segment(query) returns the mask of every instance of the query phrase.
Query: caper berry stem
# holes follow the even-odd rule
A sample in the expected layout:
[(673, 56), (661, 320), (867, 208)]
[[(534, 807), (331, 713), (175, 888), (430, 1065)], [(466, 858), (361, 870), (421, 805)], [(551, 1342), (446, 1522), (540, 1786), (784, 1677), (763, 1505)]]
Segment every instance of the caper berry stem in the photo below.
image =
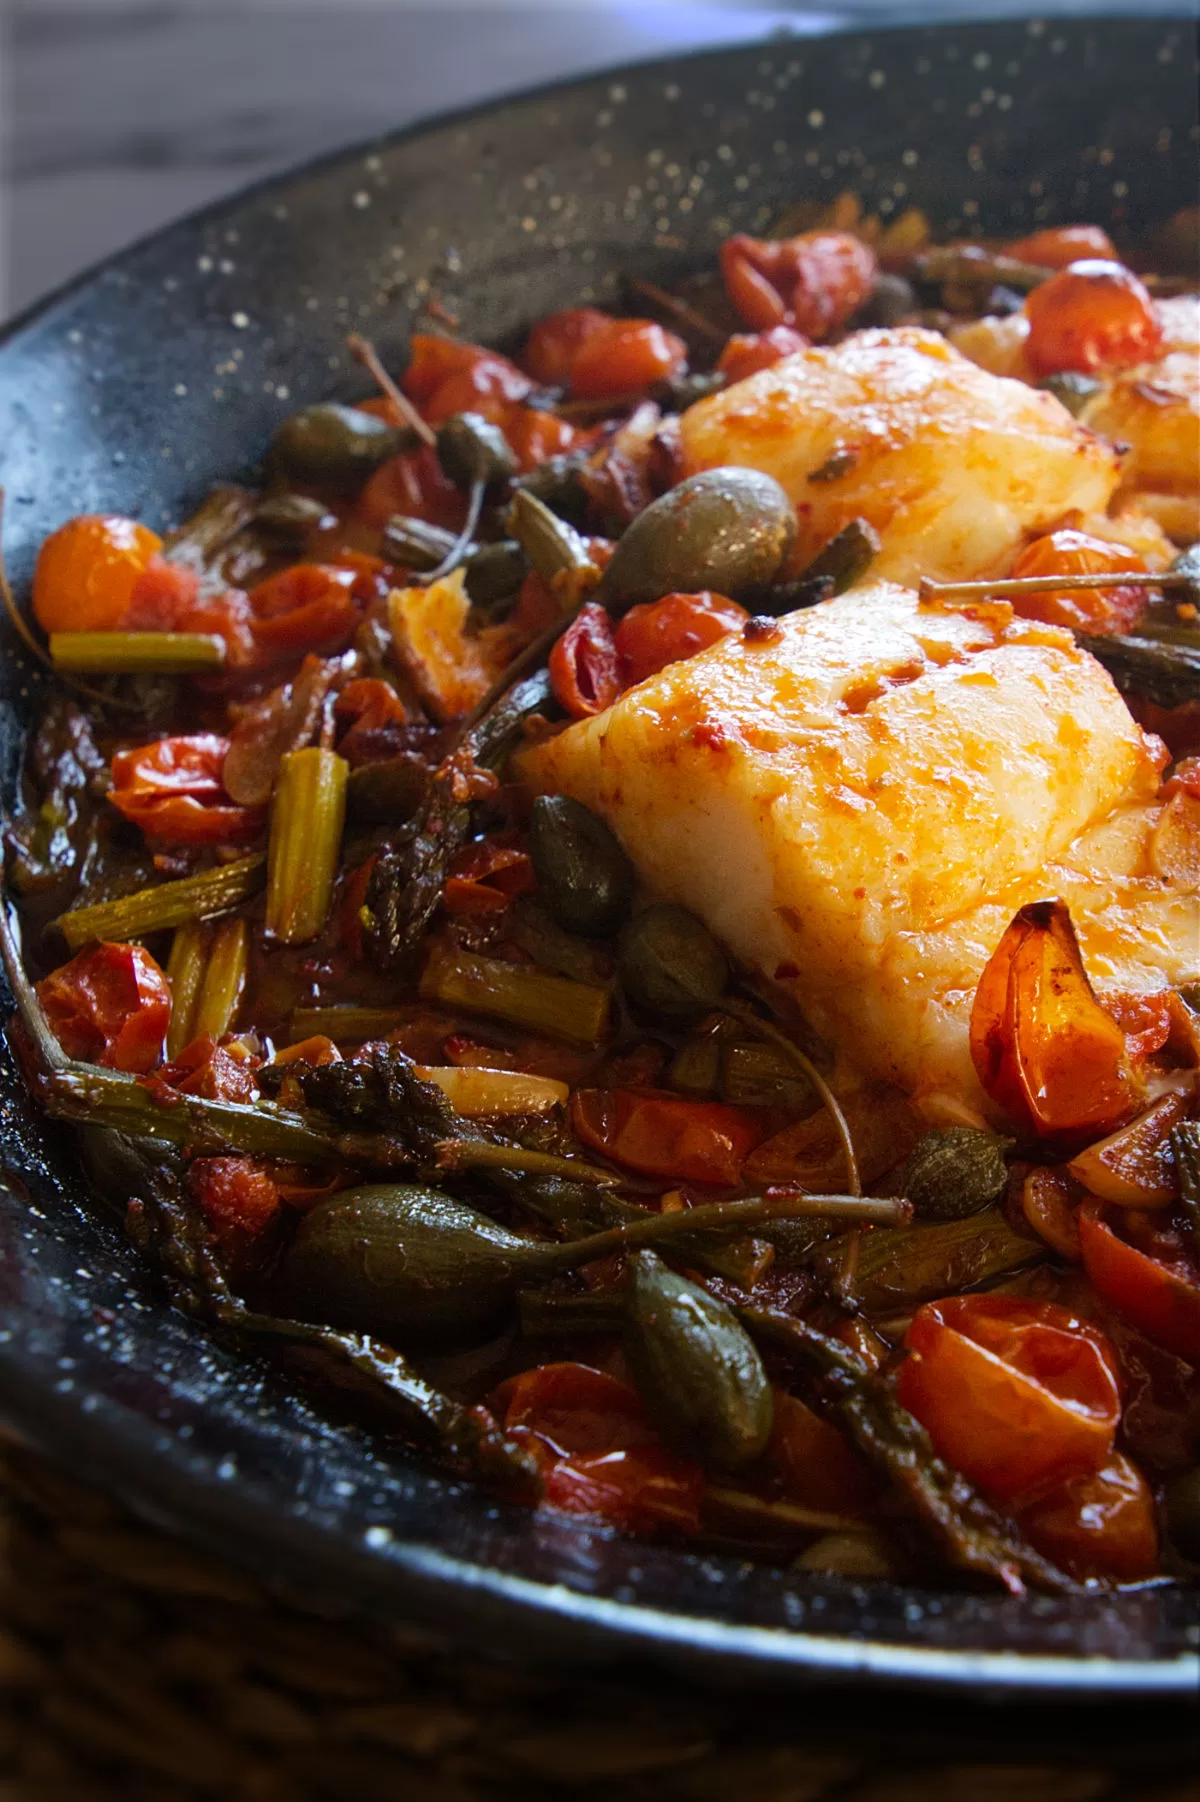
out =
[(477, 480), (471, 486), (466, 519), (460, 531), (441, 560), (431, 570), (420, 572), (413, 577), (414, 586), (430, 586), (445, 577), (461, 563), (468, 553), (479, 521), (486, 485), (483, 481)]
[(837, 1132), (846, 1168), (848, 1189), (853, 1196), (862, 1196), (862, 1185), (855, 1149), (847, 1120), (839, 1102), (820, 1071), (808, 1056), (771, 1022), (759, 1015), (749, 1004), (737, 997), (727, 996), (721, 1002), (721, 1008), (779, 1047), (808, 1078), (820, 1096)]
[(407, 423), (424, 444), (432, 448), (436, 445), (436, 434), (392, 379), (383, 365), (372, 343), (361, 334), (353, 333), (347, 337), (347, 349), (367, 369), (383, 393), (390, 399)]

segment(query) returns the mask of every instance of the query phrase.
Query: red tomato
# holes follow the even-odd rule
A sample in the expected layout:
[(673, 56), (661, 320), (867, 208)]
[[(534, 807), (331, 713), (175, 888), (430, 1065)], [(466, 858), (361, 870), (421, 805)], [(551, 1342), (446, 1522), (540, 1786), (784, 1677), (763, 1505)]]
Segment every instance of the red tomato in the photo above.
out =
[(1200, 1364), (1200, 1287), (1194, 1259), (1185, 1253), (1181, 1243), (1168, 1263), (1129, 1243), (1110, 1224), (1111, 1215), (1103, 1203), (1093, 1198), (1083, 1204), (1077, 1217), (1084, 1268), (1095, 1289), (1152, 1340), (1194, 1364)]
[[(1024, 617), (1095, 634), (1126, 632), (1140, 619), (1147, 605), (1147, 589), (1116, 584), (1112, 589), (1084, 589), (1041, 592), (1010, 597), (1015, 612)], [(1060, 529), (1033, 540), (1020, 554), (1012, 570), (1013, 577), (1043, 577), (1071, 574), (1099, 574), (1109, 571), (1145, 571), (1147, 565), (1138, 554), (1073, 529)]]
[(416, 333), (411, 340), (411, 361), (400, 384), (405, 394), (415, 401), (430, 424), (439, 424), (456, 412), (475, 410), (502, 423), (505, 403), (521, 400), (532, 388), (532, 382), (508, 359), (481, 346), (433, 334)]
[(1073, 263), (1033, 290), (1024, 302), (1029, 331), (1025, 350), (1034, 372), (1042, 376), (1064, 371), (1092, 372), (1103, 368), (1122, 368), (1153, 359), (1162, 347), (1162, 327), (1152, 299), (1140, 279), (1118, 262), (1087, 259)]
[(572, 1126), (583, 1142), (629, 1168), (650, 1175), (703, 1184), (733, 1186), (739, 1181), (743, 1162), (763, 1136), (757, 1117), (745, 1110), (715, 1102), (696, 1102), (651, 1090), (580, 1090), (571, 1095)]
[(742, 628), (749, 617), (747, 611), (722, 595), (703, 590), (694, 594), (672, 593), (653, 603), (640, 604), (628, 610), (615, 629), (614, 641), (626, 684), (638, 684), (671, 664), (690, 657)]
[(347, 873), (343, 881), (342, 897), (337, 910), (341, 942), (354, 960), (361, 960), (364, 953), (364, 935), (361, 915), (377, 855), (373, 854), (354, 870)]
[(919, 1308), (904, 1339), (910, 1354), (898, 1370), (898, 1398), (928, 1430), (938, 1452), (947, 1462), (1002, 1501), (1009, 1502), (1072, 1476), (1101, 1469), (1109, 1458), (1121, 1411), (1114, 1353), (1102, 1335), (1068, 1310), (1053, 1303), (999, 1295), (966, 1295), (928, 1303)]
[(601, 713), (617, 699), (623, 687), (610, 617), (603, 606), (587, 602), (555, 643), (549, 658), (549, 673), (554, 696), (573, 718), (586, 718)]
[(257, 807), (238, 807), (229, 802), (222, 785), (221, 773), (230, 742), (212, 733), (164, 739), (150, 745), (116, 753), (112, 760), (112, 784), (107, 797), (125, 817), (137, 824), (148, 838), (171, 844), (194, 845), (234, 843), (256, 835), (265, 824), (267, 810)]
[(449, 913), (480, 913), (501, 911), (515, 895), (531, 892), (536, 885), (532, 862), (528, 854), (514, 845), (494, 839), (479, 841), (466, 847), (454, 860), (445, 887), (443, 903)]
[(359, 608), (353, 591), (360, 577), (355, 570), (329, 565), (300, 563), (267, 578), (251, 590), (249, 598), (253, 616), (251, 628), (257, 649), (267, 659), (285, 658), (311, 652), (328, 654), (346, 649), (359, 623)]
[(572, 449), (580, 435), (568, 422), (549, 412), (518, 404), (509, 408), (502, 423), (506, 438), (522, 473), (527, 473), (551, 457), (563, 454)]
[(1115, 261), (1118, 255), (1107, 233), (1097, 225), (1079, 224), (1044, 229), (1018, 240), (1007, 247), (1005, 255), (1032, 265), (1059, 270), (1078, 260), (1096, 259)]
[(538, 383), (548, 386), (567, 385), (574, 362), (580, 351), (589, 340), (605, 332), (615, 323), (613, 315), (591, 307), (568, 308), (545, 316), (534, 325), (527, 339), (522, 356), (524, 366)]
[(1084, 969), (1068, 910), (1061, 901), (1031, 903), (1019, 910), (981, 976), (970, 1021), (970, 1052), (982, 1087), (1022, 1131), (1050, 1138), (1113, 1130), (1136, 1112), (1142, 1095), (1132, 1070), (1121, 1028), (1096, 998)]
[(657, 1436), (633, 1387), (582, 1363), (563, 1362), (539, 1366), (507, 1380), (497, 1391), (492, 1406), (507, 1430), (522, 1427), (539, 1435), (560, 1456), (603, 1453), (654, 1444)]
[(44, 541), (37, 557), (32, 590), (33, 611), (40, 626), (48, 632), (113, 630), (120, 625), (138, 580), (162, 548), (162, 540), (150, 529), (133, 520), (118, 516), (81, 515), (67, 521)]
[(257, 1098), (258, 1088), (250, 1060), (218, 1045), (209, 1033), (193, 1040), (172, 1060), (157, 1072), (156, 1081), (183, 1093), (209, 1099), (249, 1103)]
[(572, 361), (569, 387), (573, 398), (603, 400), (648, 388), (685, 368), (688, 350), (683, 340), (651, 320), (619, 319), (587, 339)]
[(1035, 1548), (1061, 1568), (1080, 1579), (1094, 1578), (1133, 1583), (1153, 1575), (1158, 1565), (1158, 1540), (1153, 1494), (1138, 1468), (1120, 1452), (1114, 1452), (1109, 1462), (1100, 1471), (1074, 1476), (1019, 1513), (1019, 1525)]
[(37, 984), (37, 992), (51, 1028), (68, 1057), (138, 1074), (146, 1073), (157, 1064), (170, 1016), (171, 994), (166, 976), (149, 953), (136, 944), (102, 943), (89, 947)]
[(729, 299), (744, 322), (755, 331), (766, 332), (779, 325), (792, 326), (812, 340), (821, 341), (840, 328), (865, 301), (874, 285), (878, 268), (874, 253), (856, 237), (842, 232), (814, 231), (786, 240), (758, 240), (740, 233), (723, 242), (720, 253), (721, 272)]
[(169, 561), (156, 554), (135, 580), (127, 607), (119, 623), (120, 629), (130, 631), (180, 631), (192, 629), (185, 623), (199, 601), (201, 578), (197, 570)]
[(569, 1513), (596, 1516), (632, 1533), (644, 1533), (663, 1528), (689, 1534), (698, 1532), (705, 1479), (699, 1466), (678, 1458), (654, 1445), (564, 1459), (549, 1470), (544, 1481), (543, 1505)]
[(752, 334), (734, 334), (728, 340), (717, 363), (717, 370), (725, 376), (732, 385), (809, 347), (808, 339), (788, 325), (777, 325), (767, 330)]
[(1142, 1059), (1160, 1050), (1171, 1037), (1174, 1004), (1172, 990), (1164, 990), (1146, 994), (1106, 992), (1103, 1006), (1113, 1015), (1125, 1037), (1127, 1051), (1131, 1060)]
[(278, 1219), (282, 1208), (279, 1189), (263, 1164), (246, 1157), (220, 1156), (193, 1159), (187, 1174), (188, 1187), (203, 1213), (209, 1232), (224, 1256), (236, 1265), (244, 1262)]
[(781, 1477), (783, 1498), (796, 1505), (829, 1512), (864, 1514), (875, 1510), (880, 1498), (879, 1486), (871, 1470), (838, 1429), (786, 1391), (775, 1389), (772, 1432), (767, 1455)]
[(396, 750), (396, 728), (407, 724), (407, 712), (392, 685), (378, 678), (361, 677), (350, 681), (337, 697), (333, 713), (342, 732), (337, 745), (339, 753), (353, 767), (392, 755)]
[(374, 529), (381, 530), (395, 513), (415, 517), (457, 533), (465, 521), (467, 497), (444, 475), (434, 447), (422, 446), (387, 461), (368, 479), (355, 506), (355, 519)]

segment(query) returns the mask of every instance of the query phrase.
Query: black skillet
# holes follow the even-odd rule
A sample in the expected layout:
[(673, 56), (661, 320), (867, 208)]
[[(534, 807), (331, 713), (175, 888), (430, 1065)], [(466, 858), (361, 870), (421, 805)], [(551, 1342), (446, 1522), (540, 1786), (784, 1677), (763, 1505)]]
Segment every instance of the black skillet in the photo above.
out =
[[(157, 525), (177, 519), (218, 478), (249, 470), (280, 417), (308, 399), (363, 392), (343, 344), (348, 329), (369, 331), (397, 367), (412, 317), (433, 288), (473, 338), (496, 341), (555, 305), (614, 298), (619, 271), (669, 279), (709, 260), (730, 229), (759, 229), (790, 201), (852, 188), (883, 214), (917, 203), (943, 235), (1080, 218), (1142, 229), (1198, 199), (1194, 26), (1177, 18), (962, 25), (761, 45), (628, 69), (420, 128), (269, 184), (137, 246), (17, 322), (0, 347), (0, 481), (8, 492), (6, 555), (20, 592), (43, 534), (81, 510), (132, 512)], [(335, 1423), (255, 1352), (214, 1337), (167, 1307), (158, 1284), (84, 1187), (63, 1132), (36, 1116), (7, 1063), (0, 1072), (0, 1413), (21, 1434), (156, 1518), (193, 1534), (310, 1599), (425, 1621), (498, 1649), (577, 1663), (650, 1658), (733, 1683), (952, 1689), (958, 1729), (987, 1697), (1054, 1700), (1056, 1746), (1074, 1708), (1105, 1699), (1083, 1730), (1089, 1744), (1136, 1699), (1139, 1728), (1178, 1731), (1200, 1684), (1197, 1595), (1174, 1590), (1074, 1601), (937, 1593), (788, 1572), (633, 1542), (567, 1519), (502, 1507), (430, 1470), (415, 1454)], [(39, 690), (8, 639), (0, 711), (7, 782)], [(874, 1697), (872, 1720), (899, 1719), (884, 1696)]]

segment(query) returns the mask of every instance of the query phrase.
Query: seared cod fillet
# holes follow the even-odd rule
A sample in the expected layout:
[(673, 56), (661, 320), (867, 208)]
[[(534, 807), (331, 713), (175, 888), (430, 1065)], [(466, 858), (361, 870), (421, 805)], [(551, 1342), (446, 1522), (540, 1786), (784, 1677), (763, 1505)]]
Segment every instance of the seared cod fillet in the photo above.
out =
[[(1119, 481), (1119, 461), (1113, 447), (1077, 423), (1053, 396), (989, 373), (958, 353), (939, 334), (909, 328), (858, 332), (836, 347), (808, 349), (693, 406), (681, 417), (682, 442), (687, 474), (726, 463), (754, 468), (776, 477), (797, 507), (799, 530), (793, 566), (799, 570), (855, 515), (868, 519), (884, 542), (870, 574), (914, 584), (921, 575), (947, 580), (996, 573), (1028, 535), (1057, 523), (1068, 511), (1104, 512)], [(829, 480), (821, 473), (836, 453), (847, 452), (850, 466)]]
[(875, 583), (782, 621), (776, 642), (748, 644), (737, 635), (633, 688), (609, 710), (524, 753), (523, 774), (538, 790), (570, 794), (606, 818), (652, 891), (694, 909), (739, 959), (790, 992), (817, 1030), (859, 1071), (922, 1092), (945, 1089), (986, 1110), (968, 1056), (968, 1022), (978, 976), (1015, 910), (1026, 901), (1060, 894), (1068, 903), (1098, 987), (1143, 992), (1200, 977), (1200, 900), (1151, 873), (1147, 855), (1164, 748), (1136, 725), (1105, 671), (1062, 630), (1016, 619), (1004, 602), (961, 613), (924, 604), (899, 585)]

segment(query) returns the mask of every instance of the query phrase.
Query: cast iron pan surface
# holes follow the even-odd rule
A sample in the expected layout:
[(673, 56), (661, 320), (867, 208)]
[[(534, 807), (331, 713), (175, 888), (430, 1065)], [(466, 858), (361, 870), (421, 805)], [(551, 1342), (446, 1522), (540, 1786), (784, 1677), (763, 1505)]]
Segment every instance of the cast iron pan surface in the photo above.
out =
[[(1071, 218), (1144, 226), (1196, 201), (1195, 28), (1178, 18), (988, 24), (780, 42), (629, 69), (429, 125), (269, 184), (139, 245), (16, 323), (0, 348), (0, 464), (9, 569), (23, 592), (40, 538), (71, 513), (103, 509), (173, 523), (218, 479), (250, 471), (279, 419), (301, 403), (364, 390), (343, 345), (348, 329), (369, 332), (397, 367), (412, 317), (433, 288), (474, 339), (500, 340), (553, 306), (615, 299), (618, 272), (636, 270), (663, 281), (709, 260), (731, 229), (760, 230), (788, 201), (855, 188), (871, 210), (923, 206), (942, 235), (978, 229), (1008, 233)], [(432, 1470), (417, 1454), (338, 1423), (275, 1366), (179, 1315), (80, 1177), (67, 1133), (36, 1115), (7, 1061), (0, 1072), (0, 1412), (18, 1432), (160, 1522), (189, 1531), (309, 1600), (422, 1620), (506, 1652), (549, 1653), (560, 1663), (647, 1657), (744, 1684), (952, 1686), (966, 1697), (1055, 1698), (1059, 1747), (1068, 1703), (1139, 1698), (1139, 1727), (1197, 1697), (1200, 1667), (1197, 1595), (1174, 1590), (1069, 1600), (919, 1591), (774, 1569), (635, 1542), (567, 1518), (504, 1507)], [(0, 697), (4, 772), (10, 792), (22, 734), (39, 694), (8, 638)], [(1112, 1708), (1091, 1718), (1087, 1738), (1122, 1716)]]

